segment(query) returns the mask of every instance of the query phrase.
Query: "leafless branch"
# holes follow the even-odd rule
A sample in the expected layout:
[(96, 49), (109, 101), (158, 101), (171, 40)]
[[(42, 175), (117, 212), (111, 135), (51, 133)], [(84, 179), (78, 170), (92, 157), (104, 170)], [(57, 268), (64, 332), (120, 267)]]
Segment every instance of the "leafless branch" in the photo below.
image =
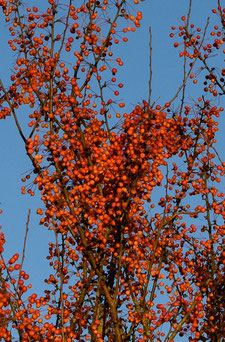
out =
[(149, 53), (149, 69), (150, 73), (149, 84), (149, 94), (148, 103), (148, 107), (150, 107), (151, 100), (152, 88), (152, 38), (151, 25), (149, 28), (149, 50), (150, 48)]

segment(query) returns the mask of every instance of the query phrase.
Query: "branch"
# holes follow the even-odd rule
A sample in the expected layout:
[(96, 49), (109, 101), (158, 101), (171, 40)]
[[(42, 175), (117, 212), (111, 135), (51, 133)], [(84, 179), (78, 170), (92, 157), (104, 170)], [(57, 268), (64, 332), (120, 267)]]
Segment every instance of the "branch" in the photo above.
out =
[(149, 58), (149, 69), (150, 73), (149, 84), (149, 94), (148, 103), (148, 107), (150, 107), (151, 100), (152, 88), (152, 40), (151, 25), (149, 28), (149, 47), (150, 51)]

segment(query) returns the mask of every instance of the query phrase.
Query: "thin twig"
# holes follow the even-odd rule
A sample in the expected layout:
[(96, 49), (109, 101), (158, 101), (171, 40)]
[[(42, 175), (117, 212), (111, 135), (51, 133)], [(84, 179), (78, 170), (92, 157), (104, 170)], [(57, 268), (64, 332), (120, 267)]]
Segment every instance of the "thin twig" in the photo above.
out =
[[(59, 307), (61, 303), (61, 320), (62, 338), (62, 342), (66, 341), (65, 340), (64, 321), (64, 305), (63, 290), (64, 278), (63, 271), (62, 271), (64, 266), (63, 263), (63, 259), (61, 263), (60, 256), (60, 249), (58, 239), (58, 233), (56, 230), (55, 223), (53, 219), (53, 228), (55, 236), (57, 252), (58, 266), (58, 271), (60, 274), (60, 290)], [(63, 255), (65, 254), (63, 253), (62, 253)], [(62, 238), (63, 240), (63, 235)]]
[(1, 88), (3, 91), (5, 95), (6, 102), (7, 102), (10, 108), (12, 113), (17, 127), (20, 135), (23, 141), (26, 143), (27, 139), (25, 137), (23, 133), (20, 125), (15, 112), (13, 104), (12, 104), (8, 95), (8, 93), (3, 84), (2, 80), (0, 78), (0, 84)]
[[(183, 87), (181, 103), (180, 110), (180, 116), (182, 112), (183, 110), (184, 102), (185, 98), (186, 86), (185, 78), (186, 80), (186, 74), (187, 58), (186, 53), (184, 53), (184, 57), (183, 74), (183, 82), (184, 86)], [(186, 29), (188, 32), (188, 28), (190, 19), (191, 12), (192, 0), (189, 1), (189, 6), (188, 11), (186, 25)], [(184, 52), (186, 52), (186, 37), (184, 40)]]
[[(20, 266), (19, 279), (21, 278), (21, 272), (23, 265), (25, 257), (26, 244), (27, 240), (28, 233), (29, 229), (29, 225), (30, 219), (31, 209), (29, 209), (28, 212), (26, 225), (26, 229), (24, 238), (23, 249), (21, 262)], [(17, 291), (18, 289), (19, 284), (17, 282)]]
[(148, 103), (148, 107), (150, 107), (151, 100), (152, 88), (152, 38), (151, 25), (149, 28), (149, 69), (150, 73), (149, 82), (149, 94)]

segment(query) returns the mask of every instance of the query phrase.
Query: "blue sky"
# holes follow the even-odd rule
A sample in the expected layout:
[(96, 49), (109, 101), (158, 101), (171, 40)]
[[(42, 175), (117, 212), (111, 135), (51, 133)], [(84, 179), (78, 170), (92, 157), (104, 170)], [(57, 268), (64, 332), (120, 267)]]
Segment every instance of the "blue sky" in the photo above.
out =
[[(119, 96), (127, 104), (126, 109), (127, 113), (139, 102), (148, 98), (149, 58), (149, 26), (151, 26), (153, 38), (152, 43), (153, 53), (152, 66), (153, 70), (152, 91), (152, 100), (159, 99), (158, 104), (163, 104), (171, 99), (179, 86), (182, 79), (182, 61), (178, 56), (178, 50), (173, 47), (174, 40), (168, 37), (172, 26), (179, 26), (181, 22), (180, 17), (186, 14), (189, 1), (185, 0), (148, 0), (139, 5), (143, 13), (143, 20), (139, 29), (134, 33), (128, 35), (128, 43), (118, 44), (118, 53), (124, 62), (124, 66), (119, 70), (118, 79), (125, 84)], [(36, 214), (36, 209), (40, 204), (38, 193), (35, 198), (20, 194), (21, 182), (24, 173), (31, 169), (31, 164), (26, 156), (23, 144), (18, 134), (12, 117), (0, 121), (0, 156), (1, 160), (0, 195), (1, 206), (3, 213), (0, 217), (0, 223), (3, 227), (7, 240), (5, 251), (6, 260), (11, 254), (22, 251), (28, 210), (31, 207), (31, 218), (24, 269), (30, 274), (30, 279), (33, 284), (33, 291), (41, 291), (44, 277), (48, 274), (47, 261), (43, 257), (47, 252), (49, 239), (51, 239), (51, 234), (38, 224), (39, 218)], [(8, 31), (0, 15), (1, 25), (0, 35), (1, 43), (1, 51), (0, 78), (7, 84), (13, 60), (13, 56), (7, 44), (9, 38)], [(207, 16), (211, 14), (212, 6), (216, 7), (217, 0), (194, 0), (191, 21), (198, 26), (203, 27), (206, 21)], [(189, 86), (188, 93), (190, 98), (198, 98), (202, 90), (197, 86)], [(43, 6), (48, 0), (39, 0), (34, 4)], [(224, 105), (221, 101), (220, 106)]]

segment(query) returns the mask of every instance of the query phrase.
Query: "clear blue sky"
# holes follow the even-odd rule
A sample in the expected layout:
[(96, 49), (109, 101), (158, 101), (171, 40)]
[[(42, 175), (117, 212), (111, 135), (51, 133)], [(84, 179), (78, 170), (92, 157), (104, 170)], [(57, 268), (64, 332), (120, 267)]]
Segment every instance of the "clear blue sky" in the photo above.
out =
[[(149, 58), (149, 37), (148, 26), (152, 27), (153, 40), (152, 44), (153, 52), (153, 69), (152, 100), (160, 98), (158, 102), (162, 104), (169, 100), (174, 94), (180, 84), (182, 77), (182, 62), (178, 55), (178, 51), (173, 46), (174, 41), (169, 36), (171, 26), (180, 24), (180, 17), (187, 13), (188, 0), (148, 0), (139, 5), (143, 13), (143, 20), (139, 29), (134, 33), (128, 35), (129, 42), (118, 46), (120, 57), (124, 60), (124, 65), (121, 69), (118, 78), (125, 84), (120, 97), (127, 103), (126, 112), (130, 111), (134, 105), (148, 98)], [(23, 144), (17, 132), (12, 117), (0, 121), (0, 159), (1, 163), (0, 192), (0, 200), (3, 213), (0, 218), (7, 240), (5, 254), (7, 259), (11, 254), (22, 250), (23, 240), (28, 209), (32, 209), (25, 264), (25, 269), (30, 275), (34, 291), (40, 291), (43, 287), (43, 279), (48, 273), (47, 261), (43, 257), (47, 252), (50, 233), (38, 225), (39, 219), (36, 214), (36, 209), (40, 204), (38, 197), (32, 198), (27, 195), (20, 195), (20, 188), (22, 184), (20, 180), (25, 172), (31, 169), (31, 164), (25, 156)], [(12, 53), (8, 47), (7, 42), (9, 38), (7, 27), (2, 22), (2, 16), (0, 16), (1, 24), (0, 36), (1, 42), (1, 53), (0, 76), (6, 84), (10, 74), (10, 70), (13, 60)], [(194, 0), (191, 21), (201, 27), (205, 24), (207, 16), (211, 14), (211, 8), (217, 4), (217, 0)], [(201, 93), (201, 89), (190, 86), (189, 91), (190, 98), (197, 98)], [(40, 0), (35, 2), (36, 7), (46, 4), (48, 0)]]

